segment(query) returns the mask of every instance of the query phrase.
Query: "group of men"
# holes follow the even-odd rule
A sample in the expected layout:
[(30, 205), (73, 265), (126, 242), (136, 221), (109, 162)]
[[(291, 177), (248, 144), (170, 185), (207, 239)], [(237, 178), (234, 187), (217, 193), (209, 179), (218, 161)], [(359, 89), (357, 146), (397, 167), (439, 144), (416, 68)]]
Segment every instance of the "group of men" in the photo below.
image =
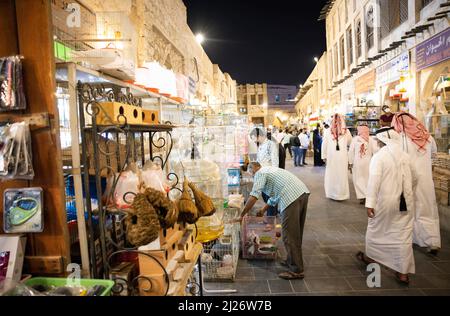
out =
[(391, 127), (385, 127), (376, 132), (376, 138), (371, 138), (368, 126), (359, 126), (357, 135), (354, 139), (346, 127), (344, 118), (338, 114), (334, 116), (330, 129), (325, 133), (322, 148), (322, 159), (326, 161), (325, 190), (327, 198), (338, 201), (350, 200), (348, 169), (352, 170), (354, 184), (357, 196), (366, 207), (369, 219), (366, 237), (366, 252), (357, 253), (357, 257), (366, 264), (377, 262), (395, 271), (397, 279), (404, 284), (409, 284), (409, 274), (415, 273), (415, 265), (413, 251), (413, 244), (426, 248), (431, 254), (436, 255), (441, 246), (439, 216), (432, 175), (432, 154), (438, 151), (433, 138), (422, 123), (409, 113), (398, 113), (392, 116)]

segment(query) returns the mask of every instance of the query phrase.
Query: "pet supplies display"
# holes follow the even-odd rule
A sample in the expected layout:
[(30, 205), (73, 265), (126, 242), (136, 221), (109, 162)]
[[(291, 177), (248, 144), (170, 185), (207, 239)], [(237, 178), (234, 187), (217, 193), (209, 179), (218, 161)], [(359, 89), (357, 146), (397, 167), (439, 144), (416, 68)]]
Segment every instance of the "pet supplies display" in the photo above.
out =
[(42, 232), (44, 228), (43, 209), (43, 192), (42, 188), (25, 188), (21, 189), (7, 189), (4, 193), (4, 206), (3, 204), (4, 213), (3, 228), (6, 233), (38, 233)]
[(167, 195), (159, 191), (149, 188), (147, 188), (143, 194), (146, 198), (147, 202), (149, 202), (155, 210), (158, 216), (160, 222), (161, 228), (166, 229), (172, 228), (177, 222), (179, 215), (178, 210), (176, 206), (167, 196)]
[(242, 236), (243, 258), (246, 259), (265, 259), (274, 260), (277, 256), (277, 250), (276, 221), (276, 217), (252, 217), (248, 216), (243, 219), (242, 228)]
[(21, 235), (0, 235), (0, 281), (5, 280), (20, 281), (22, 274), (22, 270), (25, 252), (26, 241), (26, 237)]
[(22, 122), (21, 123), (7, 124), (0, 126), (0, 178), (9, 180), (14, 179), (32, 180), (34, 177), (34, 172), (32, 162), (31, 137), (28, 123)]
[(180, 162), (174, 162), (174, 172), (179, 175), (183, 175), (183, 176), (188, 178), (190, 183), (193, 183), (200, 190), (206, 194), (213, 199), (219, 199), (223, 198), (222, 175), (219, 166), (215, 163), (211, 161), (205, 160), (187, 160)]
[(189, 189), (189, 181), (185, 177), (183, 184), (183, 192), (179, 201), (178, 200), (179, 217), (179, 221), (183, 223), (193, 224), (196, 223), (199, 217), (199, 212), (195, 204), (192, 199)]
[(10, 56), (12, 57), (0, 58), (0, 111), (22, 110), (27, 108), (24, 90), (24, 86), (21, 57), (17, 56)]
[(126, 227), (126, 234), (128, 242), (134, 246), (138, 247), (146, 245), (156, 240), (159, 236), (159, 232), (161, 228), (157, 212), (150, 202), (148, 200), (146, 194), (137, 194), (130, 209), (126, 211), (128, 216), (125, 218)]
[(84, 296), (111, 296), (111, 291), (114, 285), (114, 281), (108, 280), (75, 279), (65, 278), (42, 278), (32, 278), (22, 283), (18, 283), (5, 293), (2, 296), (77, 296), (75, 297)]
[(192, 191), (194, 195), (195, 201), (195, 203), (200, 215), (200, 217), (213, 215), (216, 211), (216, 209), (213, 200), (203, 192), (196, 187), (193, 183), (189, 183), (189, 186)]
[(217, 281), (234, 281), (239, 258), (239, 251), (240, 241), (239, 239), (240, 227), (239, 223), (232, 223), (232, 219), (236, 218), (239, 214), (239, 209), (229, 208), (224, 210), (223, 219), (221, 222), (222, 232), (221, 230), (220, 238), (204, 243), (204, 251), (202, 257), (202, 269), (205, 282), (206, 281), (212, 282)]

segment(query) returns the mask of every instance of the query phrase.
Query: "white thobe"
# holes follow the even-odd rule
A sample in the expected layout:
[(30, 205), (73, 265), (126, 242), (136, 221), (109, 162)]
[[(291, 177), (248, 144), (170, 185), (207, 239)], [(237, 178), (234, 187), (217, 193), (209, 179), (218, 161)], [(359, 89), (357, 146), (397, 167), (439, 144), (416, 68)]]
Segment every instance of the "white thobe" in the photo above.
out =
[[(370, 162), (372, 157), (378, 150), (378, 144), (371, 136), (367, 142), (364, 138), (358, 136), (354, 137), (349, 150), (349, 164), (353, 165), (353, 181), (357, 197), (357, 199), (366, 199), (366, 194), (369, 174), (369, 170)], [(366, 148), (366, 152), (362, 155), (360, 149), (363, 144)]]
[(430, 143), (425, 147), (426, 151), (419, 151), (419, 147), (408, 138), (402, 135), (404, 151), (409, 155), (417, 171), (418, 183), (415, 193), (415, 204), (416, 208), (414, 228), (413, 242), (421, 247), (426, 247), (441, 248), (440, 222), (432, 171), (432, 154), (437, 152), (437, 148), (435, 140), (431, 136)]
[[(416, 176), (408, 156), (402, 152), (400, 145), (385, 146), (373, 157), (370, 166), (369, 178), (366, 201), (366, 207), (374, 209), (375, 214), (374, 218), (369, 218), (366, 240), (366, 255), (370, 258), (385, 266), (403, 274), (415, 273), (415, 266), (412, 242), (414, 218), (414, 208), (413, 185)], [(408, 212), (400, 212), (400, 200), (402, 191), (406, 199)]]
[(346, 134), (339, 137), (339, 152), (337, 149), (337, 141), (333, 139), (330, 129), (327, 129), (324, 135), (322, 145), (322, 159), (326, 160), (325, 183), (325, 189), (326, 197), (337, 201), (341, 201), (350, 199), (350, 194), (348, 172), (348, 148), (352, 140), (352, 134), (347, 130)]

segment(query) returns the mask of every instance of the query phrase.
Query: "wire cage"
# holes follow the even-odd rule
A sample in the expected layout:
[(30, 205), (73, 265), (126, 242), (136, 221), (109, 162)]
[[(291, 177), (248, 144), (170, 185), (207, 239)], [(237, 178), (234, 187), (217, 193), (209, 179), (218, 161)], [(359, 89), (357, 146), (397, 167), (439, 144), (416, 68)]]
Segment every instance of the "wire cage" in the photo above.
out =
[(254, 217), (248, 216), (244, 218), (242, 226), (242, 254), (244, 259), (276, 260), (277, 256), (277, 233), (276, 231), (277, 217)]
[(225, 223), (223, 235), (217, 239), (204, 244), (203, 243), (204, 249), (202, 257), (202, 264), (203, 280), (207, 282), (222, 282), (226, 281), (233, 282), (235, 279), (240, 250), (240, 238), (239, 240), (240, 227), (240, 223), (230, 223), (232, 219), (236, 218), (239, 213), (239, 209), (235, 208), (228, 208), (224, 210), (223, 222)]

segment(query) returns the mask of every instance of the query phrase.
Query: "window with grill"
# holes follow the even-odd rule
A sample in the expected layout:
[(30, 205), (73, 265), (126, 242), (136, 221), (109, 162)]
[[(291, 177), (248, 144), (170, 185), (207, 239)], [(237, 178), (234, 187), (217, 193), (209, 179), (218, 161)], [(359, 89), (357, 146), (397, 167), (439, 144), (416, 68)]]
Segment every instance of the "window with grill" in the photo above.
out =
[(358, 20), (356, 23), (356, 58), (360, 58), (362, 55), (362, 35), (361, 24), (361, 20)]
[(258, 98), (259, 105), (263, 105), (264, 103), (264, 96), (263, 95), (259, 95)]
[(334, 66), (335, 77), (337, 77), (339, 73), (339, 65), (338, 50), (338, 46), (339, 45), (335, 44), (334, 53), (334, 64), (335, 68)]
[(348, 61), (348, 66), (350, 67), (351, 63), (352, 65), (354, 61), (353, 48), (353, 32), (351, 28), (350, 27), (347, 31), (347, 43)]
[(256, 105), (256, 95), (251, 95), (251, 105)]
[(374, 7), (370, 6), (367, 11), (366, 14), (366, 21), (367, 47), (369, 50), (374, 47), (374, 24), (375, 20), (374, 11)]
[(340, 59), (341, 71), (344, 71), (345, 67), (345, 40), (343, 36), (342, 35), (340, 42), (340, 55), (341, 53)]

